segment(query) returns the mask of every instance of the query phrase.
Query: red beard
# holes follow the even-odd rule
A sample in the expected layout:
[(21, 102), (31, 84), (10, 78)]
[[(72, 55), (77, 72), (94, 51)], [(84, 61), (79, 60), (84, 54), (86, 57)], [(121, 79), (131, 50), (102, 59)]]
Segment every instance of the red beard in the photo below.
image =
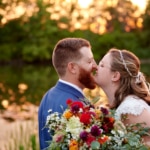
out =
[(92, 75), (91, 76), (91, 71), (88, 71), (80, 67), (80, 71), (79, 78), (80, 83), (84, 85), (86, 88), (93, 89), (96, 87), (96, 84), (94, 79)]

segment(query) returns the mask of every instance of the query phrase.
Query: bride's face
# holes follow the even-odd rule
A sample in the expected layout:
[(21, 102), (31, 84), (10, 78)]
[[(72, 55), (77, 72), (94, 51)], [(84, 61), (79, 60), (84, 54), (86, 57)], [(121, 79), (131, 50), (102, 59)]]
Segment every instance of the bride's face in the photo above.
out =
[(104, 87), (108, 85), (110, 83), (111, 79), (111, 73), (112, 75), (111, 68), (111, 64), (110, 66), (111, 62), (111, 57), (109, 53), (105, 55), (102, 59), (103, 60), (100, 60), (98, 67), (98, 69), (95, 76), (95, 80), (98, 85), (103, 88)]

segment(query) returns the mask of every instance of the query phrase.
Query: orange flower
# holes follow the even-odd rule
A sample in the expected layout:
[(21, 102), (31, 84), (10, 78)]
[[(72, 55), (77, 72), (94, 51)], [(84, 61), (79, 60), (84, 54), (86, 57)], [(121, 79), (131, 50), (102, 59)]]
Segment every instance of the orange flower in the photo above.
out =
[(75, 140), (71, 140), (69, 147), (69, 150), (79, 150), (78, 147), (78, 142)]
[(104, 137), (100, 137), (98, 140), (99, 143), (102, 144), (106, 142), (109, 138), (108, 136), (102, 136)]
[(67, 119), (71, 118), (73, 115), (71, 111), (68, 110), (64, 112), (63, 116)]
[(112, 117), (109, 118), (109, 119), (111, 123), (114, 123), (115, 119)]

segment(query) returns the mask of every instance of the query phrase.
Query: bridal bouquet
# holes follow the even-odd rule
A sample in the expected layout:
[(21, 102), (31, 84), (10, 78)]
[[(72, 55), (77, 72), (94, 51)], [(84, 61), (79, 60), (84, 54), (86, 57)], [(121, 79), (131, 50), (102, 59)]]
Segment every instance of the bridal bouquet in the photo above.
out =
[[(66, 102), (68, 106), (68, 110), (67, 108), (62, 115), (57, 112), (52, 113), (51, 109), (49, 112), (50, 113), (47, 117), (46, 127), (50, 130), (50, 136), (52, 136), (52, 140), (48, 148), (50, 150), (87, 150), (85, 149), (92, 150), (124, 150), (128, 149), (129, 150), (133, 149), (140, 150), (148, 150), (142, 142), (141, 135), (146, 133), (146, 129), (142, 129), (140, 125), (138, 124), (127, 127), (124, 126), (122, 122), (115, 120), (112, 112), (107, 109), (108, 108), (103, 107), (96, 109), (91, 105), (85, 105), (81, 102), (75, 102), (70, 99), (69, 98)], [(135, 128), (136, 125), (136, 130)]]

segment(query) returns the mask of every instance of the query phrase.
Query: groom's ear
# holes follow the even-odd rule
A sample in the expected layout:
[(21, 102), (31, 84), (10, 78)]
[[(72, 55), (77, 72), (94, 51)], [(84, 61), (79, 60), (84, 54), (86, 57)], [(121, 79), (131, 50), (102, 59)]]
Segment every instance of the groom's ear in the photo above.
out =
[(112, 76), (112, 81), (116, 81), (120, 80), (120, 72), (116, 71), (115, 71)]
[(76, 65), (76, 64), (72, 62), (69, 62), (68, 65), (68, 69), (71, 73), (75, 74), (73, 73), (76, 73), (76, 68), (77, 70)]

